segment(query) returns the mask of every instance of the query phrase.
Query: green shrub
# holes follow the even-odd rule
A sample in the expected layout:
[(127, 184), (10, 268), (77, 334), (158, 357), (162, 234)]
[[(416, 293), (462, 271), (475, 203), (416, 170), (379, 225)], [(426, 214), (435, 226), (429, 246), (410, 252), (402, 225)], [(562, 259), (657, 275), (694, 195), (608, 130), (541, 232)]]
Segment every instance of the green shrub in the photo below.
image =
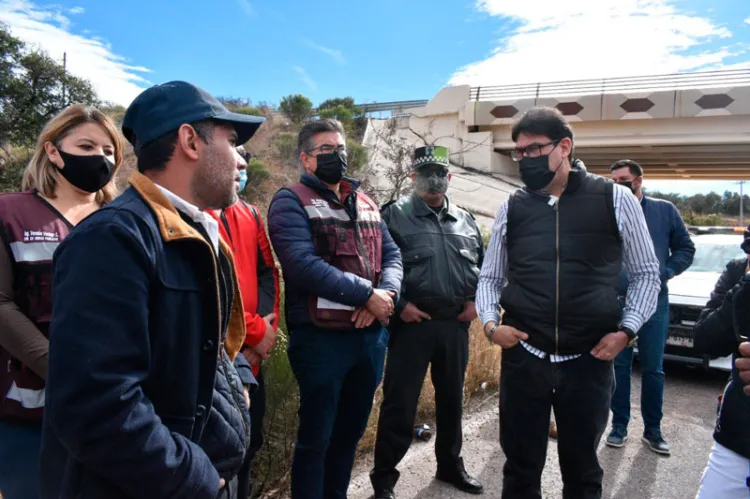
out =
[(348, 165), (349, 175), (356, 175), (366, 164), (368, 160), (368, 152), (362, 145), (352, 140), (347, 140), (348, 156)]
[(18, 192), (21, 188), (21, 182), (26, 165), (31, 157), (27, 154), (7, 156), (3, 154), (0, 157), (0, 192)]
[(250, 184), (253, 180), (259, 183), (269, 178), (271, 174), (265, 167), (263, 162), (256, 158), (251, 158), (247, 166), (248, 184)]
[(296, 159), (297, 138), (296, 134), (289, 132), (280, 132), (276, 138), (275, 143), (276, 149), (280, 159), (281, 159), (283, 164), (289, 163), (289, 166), (293, 165)]
[(282, 302), (277, 345), (263, 367), (263, 373), (267, 397), (266, 413), (264, 421), (264, 443), (253, 462), (253, 498), (274, 491), (282, 492), (287, 489), (297, 431), (299, 401), (298, 386), (287, 357), (288, 335), (284, 313), (284, 297), (282, 284)]
[(265, 116), (264, 112), (260, 109), (255, 107), (249, 106), (241, 107), (234, 110), (234, 112), (246, 115), (250, 115), (254, 116), (263, 117)]
[(683, 216), (684, 223), (688, 225), (703, 226), (719, 226), (724, 225), (724, 220), (720, 214), (699, 215), (691, 211), (687, 211)]

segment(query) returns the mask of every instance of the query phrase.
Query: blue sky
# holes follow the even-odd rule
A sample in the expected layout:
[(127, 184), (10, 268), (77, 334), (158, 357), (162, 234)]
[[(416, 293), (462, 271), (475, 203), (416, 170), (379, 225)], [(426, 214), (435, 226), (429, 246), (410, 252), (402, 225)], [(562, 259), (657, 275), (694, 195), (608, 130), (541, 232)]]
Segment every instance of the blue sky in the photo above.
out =
[(67, 50), (69, 70), (91, 80), (102, 98), (125, 105), (144, 87), (175, 79), (190, 80), (216, 95), (244, 97), (259, 102), (277, 103), (285, 94), (304, 93), (316, 104), (329, 97), (352, 96), (358, 102), (429, 99), (447, 84), (489, 84), (650, 74), (750, 66), (750, 0), (491, 0), (391, 0), (310, 2), (301, 0), (180, 0), (131, 0), (120, 2), (96, 0), (57, 0), (53, 3), (25, 0), (0, 0), (0, 19), (17, 36), (59, 57)]

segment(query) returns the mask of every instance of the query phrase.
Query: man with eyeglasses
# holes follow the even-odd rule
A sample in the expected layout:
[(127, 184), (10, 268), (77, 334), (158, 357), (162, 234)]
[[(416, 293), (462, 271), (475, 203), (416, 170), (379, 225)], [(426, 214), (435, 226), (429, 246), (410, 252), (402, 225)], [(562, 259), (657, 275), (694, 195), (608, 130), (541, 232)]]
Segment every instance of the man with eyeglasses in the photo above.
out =
[(437, 478), (463, 491), (479, 495), (483, 486), (466, 472), (461, 456), (462, 434), (461, 427), (464, 377), (468, 361), (469, 328), (471, 321), (477, 317), (474, 300), (484, 249), (481, 233), (471, 214), (452, 203), (446, 195), (450, 180), (448, 147), (428, 146), (415, 149), (412, 176), (416, 191), (382, 207), (381, 212), (391, 234), (401, 250), (405, 273), (400, 296), (395, 309), (396, 315), (389, 328), (391, 334), (383, 389), (384, 397), (380, 412), (376, 442), (374, 467), (370, 475), (376, 499), (395, 499), (394, 487), (400, 475), (396, 468), (410, 446), (418, 401), (427, 370), (430, 364), (436, 400), (437, 430), (435, 449), (437, 460)]
[(400, 253), (379, 213), (378, 206), (358, 189), (359, 181), (345, 177), (347, 161), (344, 131), (338, 120), (322, 119), (307, 123), (298, 134), (298, 150), (303, 172), (299, 182), (276, 193), (269, 209), (269, 233), (284, 274), (286, 320), (289, 331), (288, 357), (299, 386), (300, 398), (299, 425), (291, 476), (292, 498), (327, 499), (346, 498), (357, 445), (365, 430), (372, 406), (375, 391), (381, 380), (388, 336), (386, 327), (397, 303), (403, 273)]
[[(603, 473), (596, 451), (606, 426), (614, 382), (613, 359), (636, 339), (640, 327), (655, 311), (660, 284), (659, 265), (642, 211), (631, 191), (602, 177), (586, 173), (573, 158), (573, 131), (557, 109), (539, 107), (528, 110), (512, 128), (512, 138), (516, 145), (510, 156), (520, 163), (520, 176), (526, 187), (515, 192), (499, 209), (478, 284), (477, 307), (489, 340), (503, 348), (500, 396), (500, 442), (506, 457), (502, 498), (507, 499), (541, 498), (541, 475), (546, 459), (550, 412), (554, 408), (558, 431), (558, 449), (565, 499), (601, 498)], [(619, 273), (623, 263), (630, 277), (625, 308), (621, 310), (617, 290)]]

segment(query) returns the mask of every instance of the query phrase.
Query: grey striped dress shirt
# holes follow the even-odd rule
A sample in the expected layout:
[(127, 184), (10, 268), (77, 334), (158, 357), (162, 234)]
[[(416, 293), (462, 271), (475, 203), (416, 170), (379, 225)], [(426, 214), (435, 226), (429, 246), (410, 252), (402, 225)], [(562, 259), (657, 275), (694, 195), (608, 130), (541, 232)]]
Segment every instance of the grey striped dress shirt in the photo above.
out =
[[(659, 274), (659, 265), (641, 206), (637, 198), (625, 187), (615, 185), (613, 191), (613, 201), (616, 221), (623, 243), (623, 263), (630, 277), (625, 308), (623, 312), (622, 325), (637, 332), (656, 310), (658, 295), (661, 285)], [(507, 251), (507, 217), (508, 201), (504, 201), (498, 212), (480, 275), (476, 297), (477, 312), (484, 325), (490, 322), (500, 322), (499, 306), (501, 293), (507, 281), (508, 256)], [(545, 358), (548, 353), (535, 348), (521, 340), (522, 345), (529, 351), (541, 358)], [(551, 355), (550, 360), (555, 363), (576, 358), (580, 355)], [(554, 204), (548, 204), (550, 210), (554, 209)]]

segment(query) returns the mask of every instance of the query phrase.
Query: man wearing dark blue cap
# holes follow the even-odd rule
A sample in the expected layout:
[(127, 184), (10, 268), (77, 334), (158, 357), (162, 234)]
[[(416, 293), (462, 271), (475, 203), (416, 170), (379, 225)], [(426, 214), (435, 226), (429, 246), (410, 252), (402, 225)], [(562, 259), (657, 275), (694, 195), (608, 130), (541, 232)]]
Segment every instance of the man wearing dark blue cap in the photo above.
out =
[(131, 185), (120, 197), (79, 224), (55, 253), (53, 292), (54, 311), (41, 462), (41, 497), (174, 498), (247, 498), (247, 490), (238, 490), (250, 434), (249, 388), (256, 384), (249, 366), (239, 351), (246, 336), (242, 302), (231, 249), (219, 237), (218, 223), (204, 210), (225, 208), (234, 202), (241, 158), (234, 147), (250, 139), (264, 119), (231, 113), (206, 92), (186, 82), (172, 82), (146, 89), (128, 108), (121, 128), (138, 156), (138, 170), (130, 179)]

